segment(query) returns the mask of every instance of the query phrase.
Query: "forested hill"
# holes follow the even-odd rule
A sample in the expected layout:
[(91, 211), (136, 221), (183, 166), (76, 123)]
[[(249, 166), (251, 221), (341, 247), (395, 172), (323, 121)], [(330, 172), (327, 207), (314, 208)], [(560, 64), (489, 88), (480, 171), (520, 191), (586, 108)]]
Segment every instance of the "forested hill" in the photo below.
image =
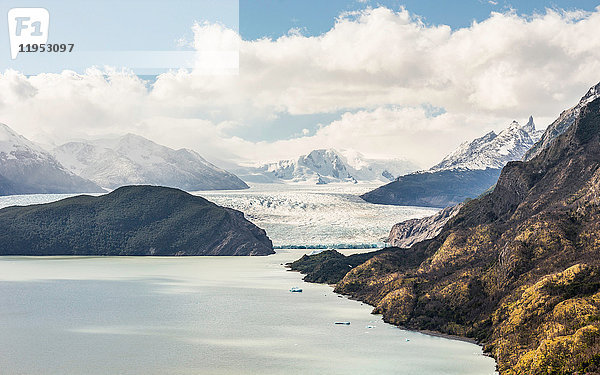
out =
[(221, 207), (202, 198), (177, 189), (152, 186), (127, 186), (98, 197), (84, 195), (46, 204), (18, 207), (10, 207), (0, 210), (0, 255), (152, 255), (161, 256), (184, 255), (266, 255), (274, 253), (271, 241), (264, 231), (245, 219), (241, 212)]

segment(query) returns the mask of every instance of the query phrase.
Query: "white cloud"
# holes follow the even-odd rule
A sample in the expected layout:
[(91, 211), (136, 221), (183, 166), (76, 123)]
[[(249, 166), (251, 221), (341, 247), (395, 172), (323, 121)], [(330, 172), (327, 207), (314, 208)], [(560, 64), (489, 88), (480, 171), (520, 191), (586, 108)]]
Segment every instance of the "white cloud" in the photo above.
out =
[[(342, 15), (331, 30), (314, 38), (295, 31), (275, 40), (242, 41), (238, 35), (220, 25), (202, 24), (194, 26), (194, 46), (199, 49), (226, 50), (240, 48), (240, 75), (210, 75), (179, 71), (161, 75), (150, 90), (136, 77), (126, 72), (90, 70), (81, 76), (73, 73), (47, 74), (27, 78), (11, 70), (0, 75), (0, 119), (29, 137), (46, 142), (133, 132), (175, 147), (192, 147), (207, 157), (240, 161), (286, 157), (318, 147), (354, 148), (366, 154), (413, 158), (425, 165), (433, 163), (463, 140), (505, 125), (513, 119), (524, 120), (530, 114), (545, 120), (537, 126), (545, 125), (562, 110), (574, 104), (587, 88), (600, 80), (600, 39), (595, 36), (600, 27), (600, 8), (590, 13), (549, 11), (526, 18), (510, 13), (492, 13), (488, 20), (454, 31), (447, 26), (427, 26), (404, 10), (397, 12), (381, 7)], [(314, 134), (301, 131), (295, 139), (275, 142), (251, 142), (228, 135), (232, 129), (276, 117), (283, 113), (299, 115), (338, 112), (345, 113), (340, 119), (322, 127)], [(423, 106), (443, 107), (447, 113), (434, 117), (429, 116)]]

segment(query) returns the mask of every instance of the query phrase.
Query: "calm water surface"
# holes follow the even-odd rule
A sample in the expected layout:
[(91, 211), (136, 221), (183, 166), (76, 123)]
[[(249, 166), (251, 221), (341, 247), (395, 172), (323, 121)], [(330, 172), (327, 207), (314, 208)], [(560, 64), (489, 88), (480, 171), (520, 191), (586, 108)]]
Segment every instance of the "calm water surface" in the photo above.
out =
[[(0, 257), (0, 373), (7, 374), (301, 374), (494, 374), (494, 361), (483, 354), (477, 345), (404, 331), (383, 323), (378, 316), (370, 315), (371, 307), (335, 295), (329, 286), (303, 283), (298, 273), (286, 271), (281, 264), (298, 258), (303, 252), (296, 250), (280, 250), (276, 255), (267, 257), (191, 257), (187, 258), (85, 257), (32, 258), (26, 257)], [(303, 287), (303, 293), (289, 293), (291, 286)], [(351, 321), (349, 326), (334, 325), (334, 321)]]

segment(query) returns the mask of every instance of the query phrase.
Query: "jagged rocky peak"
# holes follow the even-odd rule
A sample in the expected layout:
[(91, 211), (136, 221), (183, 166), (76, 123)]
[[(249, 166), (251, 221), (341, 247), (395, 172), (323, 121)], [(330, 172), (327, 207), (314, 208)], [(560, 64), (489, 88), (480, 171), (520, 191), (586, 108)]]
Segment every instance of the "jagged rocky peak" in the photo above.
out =
[(433, 172), (444, 170), (461, 169), (469, 169), (474, 170), (492, 168), (502, 168), (507, 162), (515, 160), (520, 160), (526, 152), (534, 143), (539, 138), (539, 134), (536, 130), (532, 115), (530, 116), (528, 122), (522, 126), (515, 120), (499, 133), (492, 131), (479, 138), (472, 141), (463, 143), (454, 151), (448, 155), (439, 163), (428, 171)]
[(523, 126), (523, 129), (529, 133), (534, 133), (536, 130), (535, 124), (533, 118), (533, 116), (530, 116), (527, 123)]
[(387, 182), (402, 174), (416, 170), (417, 166), (412, 162), (401, 159), (370, 159), (353, 150), (337, 151), (339, 150), (331, 149), (316, 149), (295, 159), (282, 160), (255, 167), (238, 168), (235, 172), (248, 182), (281, 182), (325, 184), (335, 182), (345, 182), (356, 183), (360, 181), (376, 181)]
[(459, 203), (468, 198), (477, 197), (488, 189), (496, 182), (501, 170), (508, 162), (521, 159), (525, 153), (539, 137), (539, 132), (535, 130), (534, 118), (530, 116), (527, 122), (523, 127), (516, 121), (511, 122), (507, 127), (498, 133), (491, 131), (484, 135), (469, 142), (465, 142), (436, 165), (426, 171), (400, 176), (395, 181), (360, 196), (366, 201), (379, 204), (407, 205), (445, 207)]
[(599, 97), (600, 97), (600, 82), (594, 86), (591, 87), (588, 91), (581, 99), (579, 103), (580, 107), (586, 105), (594, 100)]

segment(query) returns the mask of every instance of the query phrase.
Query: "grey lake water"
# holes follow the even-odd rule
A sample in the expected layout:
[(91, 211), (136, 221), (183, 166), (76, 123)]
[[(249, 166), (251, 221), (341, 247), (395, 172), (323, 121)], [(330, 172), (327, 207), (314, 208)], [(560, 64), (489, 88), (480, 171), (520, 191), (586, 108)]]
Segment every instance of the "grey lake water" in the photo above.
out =
[[(372, 307), (333, 294), (331, 286), (304, 283), (300, 274), (289, 271), (282, 265), (298, 258), (308, 250), (280, 250), (275, 255), (264, 257), (0, 257), (0, 374), (62, 375), (77, 374), (441, 374), (494, 374), (495, 362), (483, 355), (480, 347), (470, 343), (405, 331), (382, 322), (380, 316), (370, 314)], [(364, 227), (370, 222), (383, 230), (387, 224), (376, 221), (390, 219), (404, 211), (408, 217), (423, 215), (430, 209), (423, 209), (377, 206), (355, 209), (361, 202), (338, 191), (327, 192), (302, 189), (301, 195), (318, 194), (314, 208), (323, 212), (345, 198), (346, 216), (359, 215), (344, 221), (339, 213), (331, 216), (333, 242), (343, 243), (342, 235), (350, 228), (359, 232), (354, 238), (355, 243), (386, 235)], [(253, 221), (269, 223), (267, 231), (276, 243), (285, 244), (284, 231), (274, 218), (279, 215), (285, 228), (293, 221), (286, 212), (267, 211), (268, 215), (260, 216), (265, 207), (253, 210)], [(0, 206), (46, 202), (64, 197), (47, 195), (0, 198)], [(220, 199), (235, 207), (245, 203), (234, 192), (223, 192)], [(250, 189), (248, 201), (261, 199), (269, 192), (259, 189), (254, 194)], [(282, 207), (295, 205), (280, 198), (286, 194), (295, 197), (291, 189), (279, 196)], [(326, 232), (327, 219), (321, 218), (318, 225)], [(302, 288), (303, 293), (292, 293), (288, 290), (294, 286)], [(318, 235), (314, 241), (327, 242), (327, 237)], [(335, 325), (335, 321), (349, 321), (351, 325)], [(319, 215), (308, 211), (305, 218)]]

